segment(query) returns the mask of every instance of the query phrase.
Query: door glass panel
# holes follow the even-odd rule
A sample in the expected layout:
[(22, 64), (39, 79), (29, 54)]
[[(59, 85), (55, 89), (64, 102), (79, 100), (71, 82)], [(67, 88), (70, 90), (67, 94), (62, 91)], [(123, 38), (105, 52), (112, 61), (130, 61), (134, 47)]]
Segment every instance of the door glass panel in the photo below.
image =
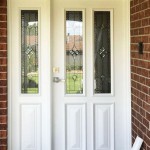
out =
[(67, 79), (66, 86), (66, 94), (82, 94), (83, 92), (83, 53), (83, 20), (82, 11), (66, 11), (66, 44), (65, 48), (66, 54), (66, 81)]
[(21, 93), (29, 93), (34, 94), (39, 92), (39, 84), (38, 77), (39, 79), (38, 72), (38, 11), (36, 10), (22, 10), (21, 13)]
[(110, 29), (110, 12), (108, 11), (94, 11), (94, 86), (94, 93), (111, 93), (111, 54)]

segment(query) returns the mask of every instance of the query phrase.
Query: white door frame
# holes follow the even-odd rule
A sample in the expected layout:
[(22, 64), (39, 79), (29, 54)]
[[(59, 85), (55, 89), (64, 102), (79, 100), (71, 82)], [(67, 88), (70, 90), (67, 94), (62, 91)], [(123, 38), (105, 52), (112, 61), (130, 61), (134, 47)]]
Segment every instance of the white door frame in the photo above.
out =
[[(125, 36), (126, 42), (126, 46), (125, 44), (126, 50), (126, 54), (125, 52), (126, 58), (126, 75), (125, 73), (126, 81), (127, 81), (125, 87), (126, 85), (126, 122), (126, 130), (127, 136), (126, 140), (127, 150), (130, 150), (131, 148), (131, 82), (130, 59), (130, 18), (130, 0), (124, 0), (124, 11), (126, 12), (124, 18), (124, 26), (126, 34), (126, 38)], [(11, 90), (13, 87), (13, 86), (11, 83), (12, 77), (11, 79), (12, 74), (12, 70), (11, 66), (12, 56), (11, 47), (12, 43), (11, 24), (12, 23), (11, 16), (11, 9), (10, 0), (7, 0), (7, 20), (8, 46), (8, 150), (11, 150), (12, 138), (12, 133), (11, 135), (12, 127), (12, 122), (11, 118), (12, 112), (12, 103), (11, 99), (12, 95)], [(50, 128), (49, 139), (47, 139), (50, 144), (49, 144), (50, 146), (48, 150), (52, 150), (51, 146), (52, 146), (51, 142), (52, 138), (52, 111), (50, 111), (50, 118), (49, 116), (50, 122)], [(50, 108), (48, 109), (52, 110), (52, 91), (50, 91)], [(52, 78), (52, 74), (51, 72), (49, 73), (50, 79), (53, 79)], [(50, 83), (49, 83), (52, 87), (52, 80), (50, 80)], [(51, 70), (52, 70), (52, 64), (50, 63)], [(51, 56), (50, 59), (52, 59), (52, 56), (49, 54)], [(51, 51), (50, 53), (52, 53)], [(51, 50), (52, 52), (52, 49)]]

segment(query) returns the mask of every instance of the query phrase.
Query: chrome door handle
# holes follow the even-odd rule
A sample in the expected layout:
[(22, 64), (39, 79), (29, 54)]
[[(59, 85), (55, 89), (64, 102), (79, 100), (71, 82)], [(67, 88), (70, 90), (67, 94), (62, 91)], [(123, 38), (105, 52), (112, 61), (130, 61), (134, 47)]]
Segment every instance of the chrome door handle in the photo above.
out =
[(57, 83), (61, 82), (65, 82), (65, 79), (61, 79), (58, 77), (53, 77), (53, 82)]

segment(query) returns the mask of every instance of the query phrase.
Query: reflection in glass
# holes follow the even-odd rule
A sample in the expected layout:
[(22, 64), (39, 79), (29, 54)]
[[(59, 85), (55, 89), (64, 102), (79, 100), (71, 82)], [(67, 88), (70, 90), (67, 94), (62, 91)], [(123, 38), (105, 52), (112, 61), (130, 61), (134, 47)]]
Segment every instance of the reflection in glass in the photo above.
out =
[(38, 93), (39, 89), (38, 88), (38, 11), (36, 10), (22, 10), (21, 13), (21, 93), (30, 93), (35, 94), (33, 93)]
[(97, 93), (111, 93), (111, 68), (110, 61), (111, 61), (110, 57), (111, 53), (110, 39), (110, 12), (108, 11), (95, 11), (94, 14), (94, 65), (95, 69), (94, 71), (95, 75), (95, 79), (94, 81), (95, 87), (94, 92)]
[(66, 11), (66, 80), (67, 78), (66, 87), (66, 94), (82, 94), (83, 92), (83, 82), (82, 84), (83, 78), (83, 26), (82, 15), (82, 11)]

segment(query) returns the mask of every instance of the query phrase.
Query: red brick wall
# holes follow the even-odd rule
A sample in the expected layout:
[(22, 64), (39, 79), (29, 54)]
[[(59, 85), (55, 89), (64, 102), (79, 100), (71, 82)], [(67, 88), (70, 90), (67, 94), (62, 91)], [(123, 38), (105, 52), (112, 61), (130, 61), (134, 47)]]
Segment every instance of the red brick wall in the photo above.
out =
[[(137, 135), (143, 138), (144, 142), (141, 149), (144, 150), (150, 150), (150, 0), (132, 0), (131, 3), (131, 72), (132, 92), (132, 141), (133, 143)], [(138, 51), (138, 42), (143, 42), (144, 46), (144, 54), (139, 54)]]
[(7, 148), (7, 10), (6, 6), (7, 4), (7, 0), (0, 0), (0, 150), (6, 150)]

